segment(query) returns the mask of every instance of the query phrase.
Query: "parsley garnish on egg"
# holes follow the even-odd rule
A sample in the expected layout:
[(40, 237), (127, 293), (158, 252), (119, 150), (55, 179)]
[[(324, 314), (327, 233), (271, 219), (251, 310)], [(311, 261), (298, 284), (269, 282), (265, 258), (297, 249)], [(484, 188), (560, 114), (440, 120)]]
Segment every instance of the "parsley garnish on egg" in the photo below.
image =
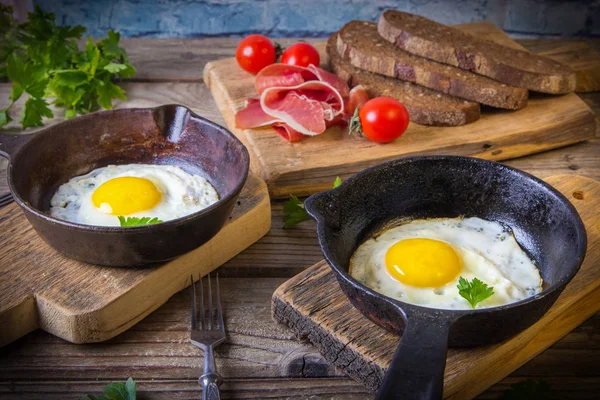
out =
[(164, 222), (156, 217), (153, 218), (147, 217), (138, 218), (136, 217), (130, 217), (118, 216), (121, 228), (122, 227), (141, 226), (161, 223)]
[(458, 283), (457, 287), (459, 290), (459, 294), (468, 301), (473, 309), (475, 309), (476, 305), (481, 302), (485, 300), (494, 294), (493, 287), (490, 287), (479, 279), (475, 278), (470, 282), (461, 276)]

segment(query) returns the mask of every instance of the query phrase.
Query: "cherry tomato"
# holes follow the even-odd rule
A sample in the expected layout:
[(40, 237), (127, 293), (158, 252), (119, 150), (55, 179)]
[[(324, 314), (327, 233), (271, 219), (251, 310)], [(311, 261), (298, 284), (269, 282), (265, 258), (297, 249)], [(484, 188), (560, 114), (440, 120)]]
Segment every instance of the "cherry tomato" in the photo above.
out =
[(404, 133), (408, 126), (409, 122), (409, 115), (403, 104), (392, 98), (388, 97), (377, 97), (366, 102), (359, 111), (359, 117), (362, 129), (363, 135), (374, 142), (385, 143), (390, 142), (396, 139)]
[(318, 67), (320, 63), (320, 57), (318, 52), (312, 45), (305, 43), (300, 42), (292, 45), (286, 49), (283, 53), (281, 58), (281, 62), (285, 64), (306, 67), (311, 64), (312, 64)]
[(238, 46), (236, 53), (236, 59), (241, 68), (251, 73), (255, 74), (268, 65), (273, 64), (276, 60), (276, 55), (275, 48), (271, 41), (265, 36), (257, 34), (252, 34), (243, 39)]
[(356, 109), (361, 107), (369, 101), (369, 97), (368, 93), (362, 85), (358, 85), (350, 90), (348, 100), (345, 105), (345, 112), (350, 115), (353, 115)]

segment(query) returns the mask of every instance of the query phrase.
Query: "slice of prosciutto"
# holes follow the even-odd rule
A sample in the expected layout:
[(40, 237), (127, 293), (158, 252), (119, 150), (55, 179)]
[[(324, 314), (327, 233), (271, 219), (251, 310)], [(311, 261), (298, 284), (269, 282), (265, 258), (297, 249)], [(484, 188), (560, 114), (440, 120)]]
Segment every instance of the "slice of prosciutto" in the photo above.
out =
[(260, 102), (263, 112), (285, 123), (297, 131), (305, 135), (314, 136), (324, 132), (326, 128), (326, 120), (331, 121), (344, 110), (344, 100), (336, 89), (326, 83), (318, 81), (309, 81), (296, 86), (284, 88), (274, 87), (266, 89), (260, 97)]
[(236, 114), (236, 126), (245, 129), (271, 125), (281, 136), (290, 141), (299, 140), (303, 135), (314, 136), (323, 133), (327, 127), (345, 120), (341, 117), (344, 112), (345, 101), (349, 93), (349, 89), (346, 83), (335, 75), (312, 65), (307, 68), (282, 64), (273, 64), (260, 71), (256, 77), (255, 86), (261, 98), (248, 100), (247, 105)]

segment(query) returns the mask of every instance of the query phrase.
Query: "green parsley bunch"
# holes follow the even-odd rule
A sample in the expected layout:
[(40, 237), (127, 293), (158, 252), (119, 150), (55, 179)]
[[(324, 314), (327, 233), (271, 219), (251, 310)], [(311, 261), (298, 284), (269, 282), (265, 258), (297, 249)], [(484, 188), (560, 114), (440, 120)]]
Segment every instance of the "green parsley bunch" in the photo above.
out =
[(86, 29), (81, 25), (60, 27), (55, 24), (55, 14), (45, 12), (37, 5), (34, 12), (28, 14), (28, 21), (20, 25), (12, 18), (12, 7), (0, 5), (0, 79), (8, 78), (12, 83), (12, 88), (9, 98), (11, 102), (7, 108), (0, 110), (0, 129), (12, 120), (8, 111), (23, 94), (28, 94), (20, 120), (23, 128), (43, 125), (42, 117), (53, 118), (53, 113), (47, 100), (51, 98), (54, 105), (65, 108), (65, 118), (71, 118), (79, 114), (84, 114), (99, 108), (112, 109), (112, 98), (126, 99), (125, 91), (114, 83), (115, 77), (131, 78), (136, 72), (135, 68), (129, 63), (125, 49), (119, 47), (120, 34), (110, 30), (107, 37), (96, 43), (89, 36), (83, 51), (79, 50), (77, 40), (81, 38)]

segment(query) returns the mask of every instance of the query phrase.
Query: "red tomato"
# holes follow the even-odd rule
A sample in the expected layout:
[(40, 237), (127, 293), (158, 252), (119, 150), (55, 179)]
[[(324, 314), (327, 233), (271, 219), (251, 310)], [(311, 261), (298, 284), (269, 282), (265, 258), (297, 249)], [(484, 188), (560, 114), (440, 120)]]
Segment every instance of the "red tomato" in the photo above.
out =
[(281, 59), (281, 63), (298, 66), (305, 67), (312, 64), (318, 67), (320, 63), (320, 57), (318, 52), (312, 45), (305, 43), (300, 42), (292, 45), (285, 50), (282, 55)]
[(236, 53), (236, 59), (241, 68), (251, 73), (255, 74), (268, 65), (273, 64), (276, 60), (276, 55), (275, 48), (271, 41), (265, 36), (257, 34), (252, 34), (243, 39), (238, 46)]
[(374, 142), (385, 143), (390, 142), (396, 139), (404, 133), (408, 126), (409, 122), (409, 115), (403, 104), (394, 99), (387, 97), (377, 97), (365, 103), (359, 111), (359, 117), (362, 129), (363, 135)]

